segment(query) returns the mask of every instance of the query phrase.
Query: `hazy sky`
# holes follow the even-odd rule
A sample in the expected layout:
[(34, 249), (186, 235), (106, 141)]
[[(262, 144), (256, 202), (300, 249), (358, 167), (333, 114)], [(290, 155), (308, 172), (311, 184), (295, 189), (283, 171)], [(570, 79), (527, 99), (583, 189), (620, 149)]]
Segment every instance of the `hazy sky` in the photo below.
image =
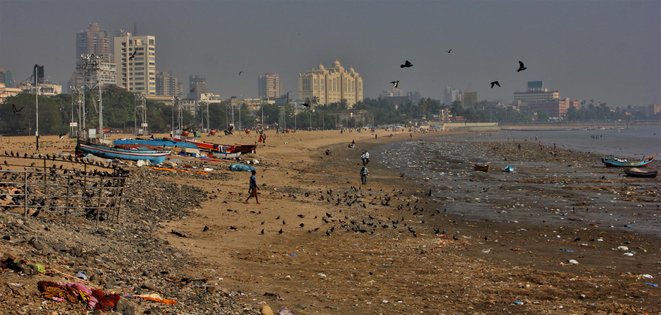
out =
[[(400, 80), (400, 89), (419, 91), (424, 97), (441, 98), (445, 85), (478, 93), (479, 99), (501, 99), (511, 103), (513, 91), (524, 91), (527, 80), (543, 80), (547, 88), (559, 90), (562, 97), (604, 101), (612, 105), (642, 105), (661, 101), (661, 0), (539, 1), (532, 0), (510, 1), (403, 1), (352, 0), (344, 1), (231, 1), (61, 0), (0, 0), (0, 67), (12, 70), (16, 81), (28, 78), (35, 63), (45, 65), (47, 80), (65, 82), (75, 67), (75, 33), (94, 21), (113, 35), (121, 29), (131, 30), (136, 22), (139, 35), (156, 35), (158, 71), (173, 71), (187, 90), (189, 74), (207, 76), (209, 89), (225, 97), (236, 96), (253, 97), (257, 95), (257, 75), (267, 72), (280, 73), (283, 91), (297, 92), (297, 74), (322, 64), (329, 65), (337, 57), (345, 67), (353, 66), (363, 76), (365, 97), (375, 97), (389, 86), (388, 81)], [(517, 60), (524, 60), (529, 70), (516, 74)], [(407, 58), (415, 67), (403, 70), (398, 66)], [(498, 79), (503, 88), (489, 89), (489, 83)]]

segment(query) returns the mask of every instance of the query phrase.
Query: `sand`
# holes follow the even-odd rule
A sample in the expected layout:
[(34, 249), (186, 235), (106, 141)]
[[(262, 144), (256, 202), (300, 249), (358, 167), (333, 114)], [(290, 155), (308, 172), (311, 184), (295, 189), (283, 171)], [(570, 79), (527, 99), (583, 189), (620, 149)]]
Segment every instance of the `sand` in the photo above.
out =
[[(267, 144), (260, 144), (251, 159), (257, 159), (257, 182), (260, 188), (259, 205), (252, 199), (246, 204), (249, 173), (225, 171), (227, 161), (215, 165), (225, 176), (221, 179), (185, 175), (163, 176), (162, 180), (203, 188), (211, 197), (181, 220), (162, 222), (154, 235), (189, 254), (194, 264), (180, 266), (189, 273), (209, 279), (210, 285), (244, 293), (234, 297), (259, 309), (260, 302), (268, 303), (275, 311), (285, 307), (297, 314), (307, 314), (520, 313), (596, 313), (600, 312), (631, 313), (657, 312), (661, 310), (659, 289), (644, 282), (660, 283), (659, 237), (600, 226), (526, 223), (517, 224), (495, 220), (486, 221), (446, 212), (428, 197), (428, 185), (379, 164), (379, 158), (372, 155), (368, 185), (360, 186), (360, 153), (390, 141), (429, 141), (438, 134), (379, 131), (377, 140), (371, 132), (314, 131), (281, 134), (269, 133)], [(33, 152), (29, 137), (0, 138), (1, 146), (23, 152)], [(202, 138), (217, 143), (255, 143), (256, 134)], [(44, 150), (55, 154), (68, 146), (54, 138), (45, 137)], [(614, 248), (625, 243), (636, 250), (636, 257), (624, 257)], [(182, 238), (172, 234), (172, 230), (185, 232), (190, 237)], [(560, 250), (569, 246), (576, 251), (571, 255)], [(641, 274), (650, 274), (654, 280), (641, 280)], [(434, 198), (443, 197), (443, 191), (434, 191)], [(353, 140), (357, 141), (354, 149), (346, 147)], [(579, 261), (578, 265), (569, 264), (570, 258)], [(582, 240), (574, 242), (578, 234)]]

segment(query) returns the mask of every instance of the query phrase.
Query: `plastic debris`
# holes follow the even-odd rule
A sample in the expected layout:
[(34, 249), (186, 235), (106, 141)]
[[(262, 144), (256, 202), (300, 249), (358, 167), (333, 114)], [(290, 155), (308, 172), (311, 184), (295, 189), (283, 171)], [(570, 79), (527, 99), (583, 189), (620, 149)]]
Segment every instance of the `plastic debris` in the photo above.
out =
[(622, 255), (630, 257), (634, 256), (634, 253), (632, 252), (626, 252)]
[(577, 260), (571, 259), (567, 261), (569, 262), (567, 263), (574, 265), (580, 264), (579, 263)]
[(660, 286), (656, 283), (648, 282), (645, 282), (645, 285), (656, 288), (657, 288)]
[(518, 300), (513, 301), (513, 304), (516, 305), (523, 305), (524, 303), (525, 302)]
[(82, 271), (78, 271), (75, 275), (76, 277), (81, 279), (84, 280), (88, 280), (88, 276)]

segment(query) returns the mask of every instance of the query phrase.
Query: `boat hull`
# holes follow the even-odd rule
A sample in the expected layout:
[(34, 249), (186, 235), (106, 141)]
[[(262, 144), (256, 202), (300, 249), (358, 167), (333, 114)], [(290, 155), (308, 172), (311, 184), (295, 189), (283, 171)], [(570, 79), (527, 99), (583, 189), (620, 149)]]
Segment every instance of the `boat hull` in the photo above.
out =
[(624, 171), (626, 175), (631, 177), (646, 178), (655, 178), (657, 175), (658, 171), (654, 170), (645, 170), (637, 168), (629, 168), (624, 170)]
[(130, 160), (136, 161), (141, 160), (147, 160), (154, 164), (162, 164), (170, 153), (170, 151), (152, 151), (132, 150), (128, 150), (97, 145), (79, 143), (76, 148), (76, 152), (87, 153), (104, 158)]
[(608, 167), (627, 167), (632, 168), (639, 167), (643, 167), (649, 164), (653, 161), (653, 157), (642, 161), (629, 161), (625, 159), (610, 158), (602, 157), (601, 159), (604, 164)]

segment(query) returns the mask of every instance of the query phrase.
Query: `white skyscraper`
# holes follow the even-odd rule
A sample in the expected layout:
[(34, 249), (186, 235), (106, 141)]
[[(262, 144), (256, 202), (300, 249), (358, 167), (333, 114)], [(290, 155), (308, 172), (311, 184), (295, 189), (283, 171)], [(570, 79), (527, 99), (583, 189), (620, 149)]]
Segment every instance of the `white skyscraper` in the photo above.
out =
[(121, 33), (121, 35), (114, 37), (114, 59), (117, 66), (117, 85), (125, 88), (129, 91), (140, 93), (144, 95), (156, 95), (156, 53), (155, 36), (135, 36), (128, 32)]

